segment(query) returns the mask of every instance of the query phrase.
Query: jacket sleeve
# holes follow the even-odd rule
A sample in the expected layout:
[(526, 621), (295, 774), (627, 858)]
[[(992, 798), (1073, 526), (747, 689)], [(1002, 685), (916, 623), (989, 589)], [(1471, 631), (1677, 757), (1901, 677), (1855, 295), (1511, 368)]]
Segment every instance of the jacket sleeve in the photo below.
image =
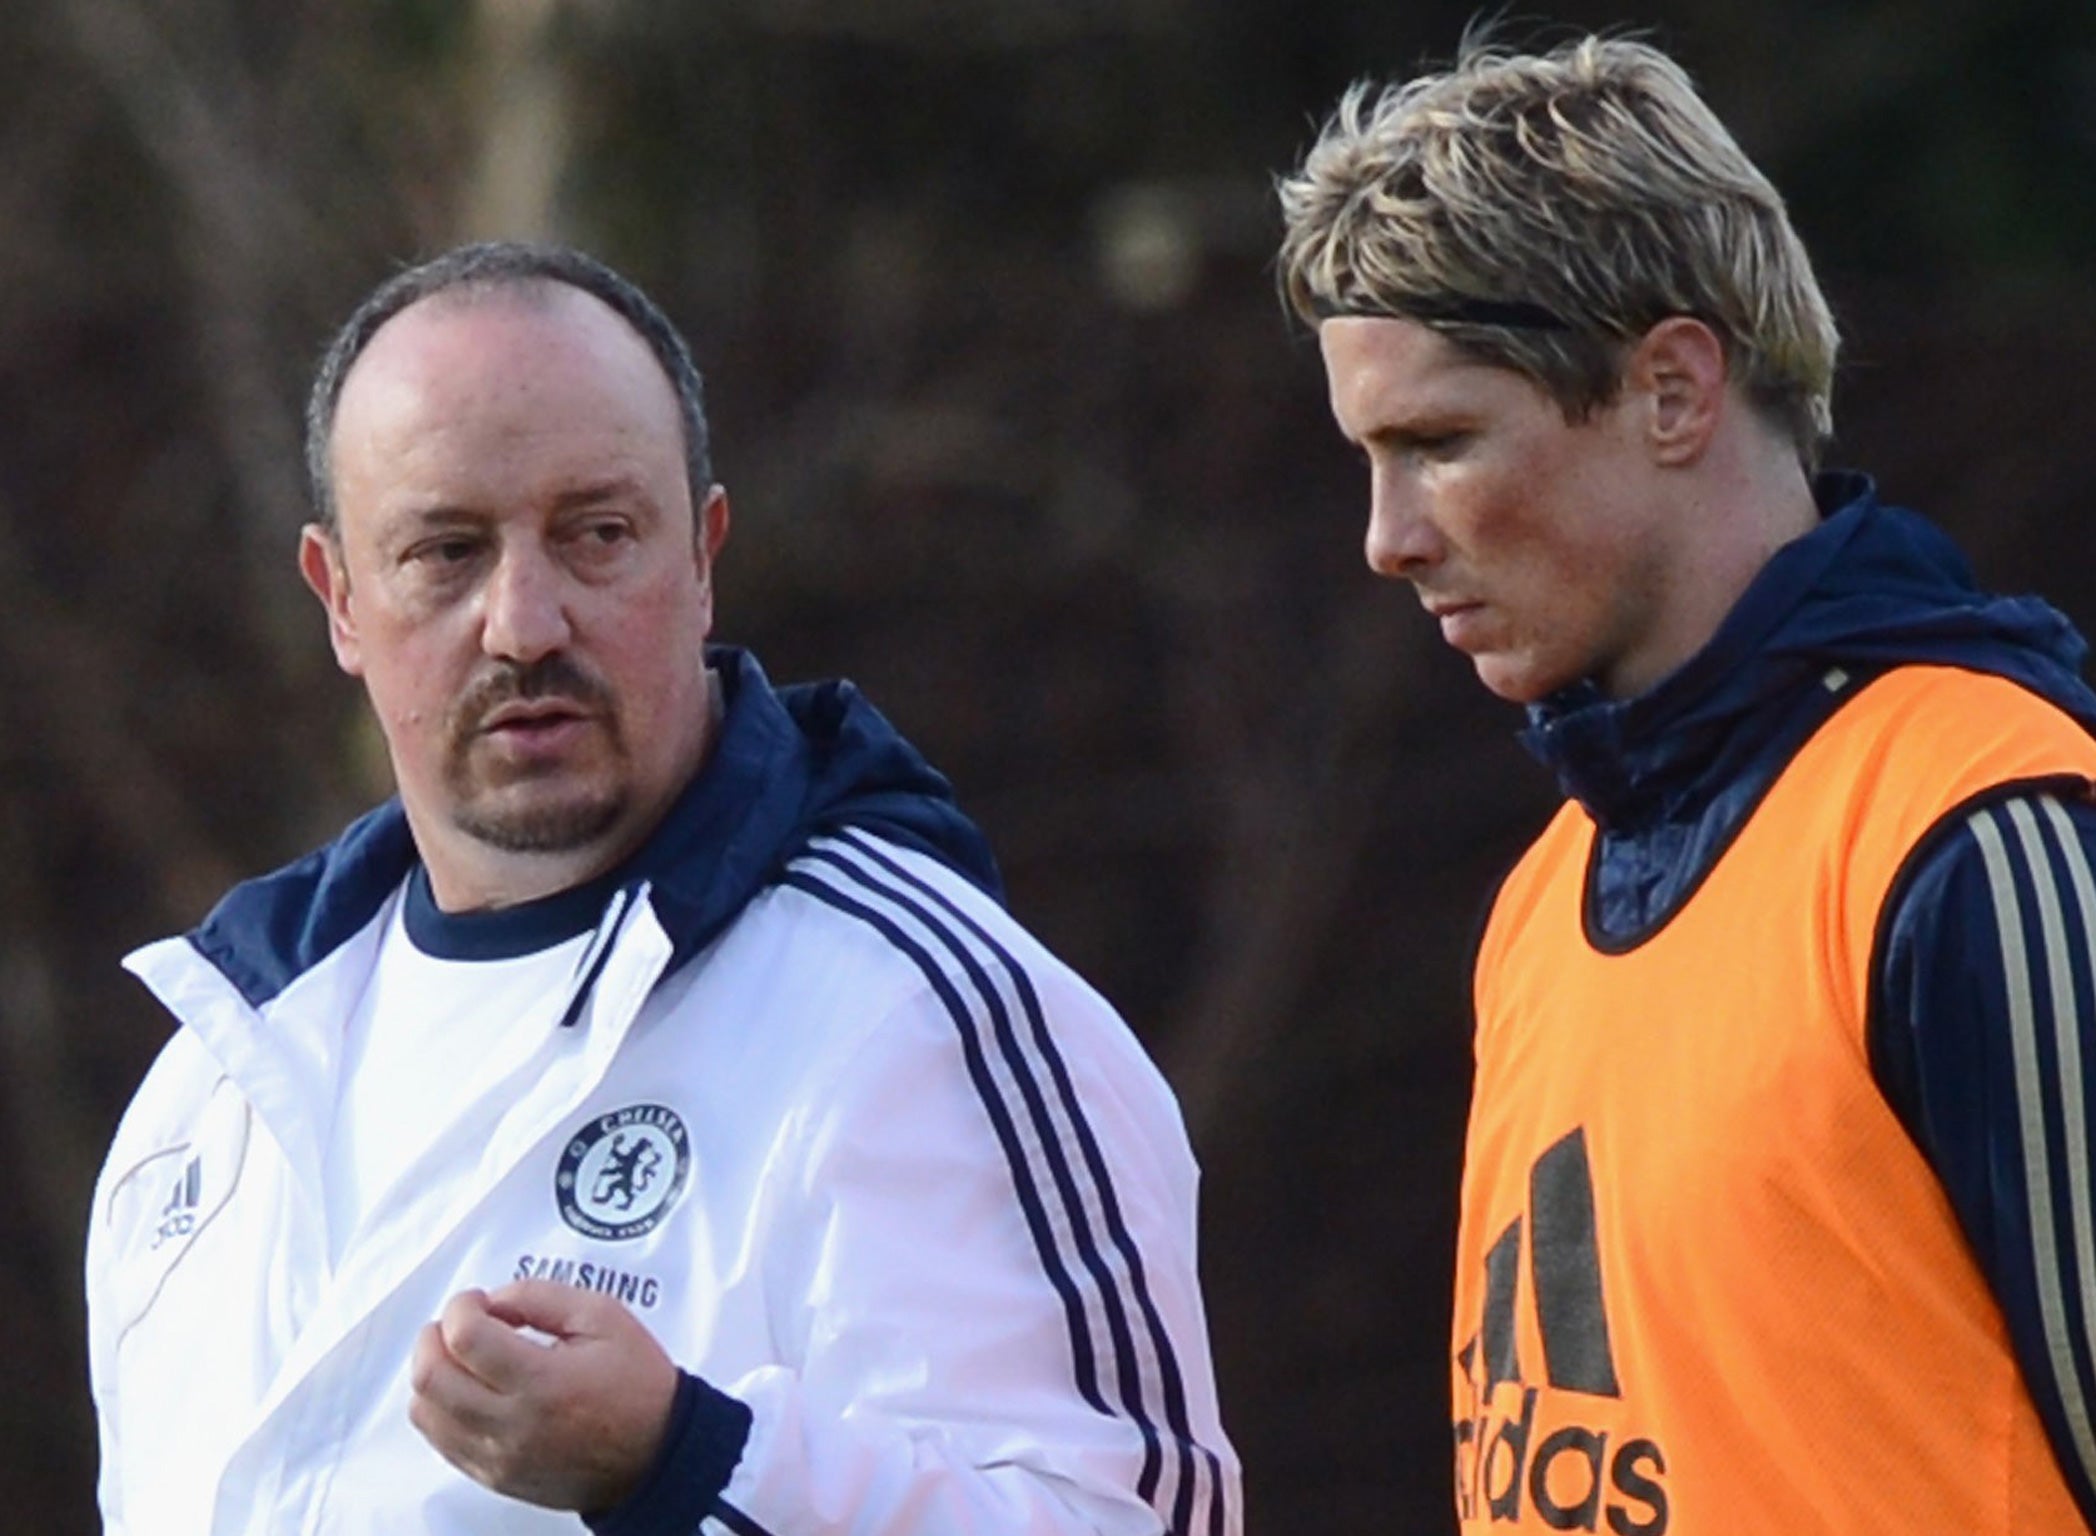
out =
[(2083, 1517), (2096, 1529), (2096, 1371), (2096, 1172), (2092, 1172), (2091, 1118), (2096, 1103), (2096, 807), (2081, 799), (2025, 789), (1961, 811), (1919, 850), (1893, 900), (1880, 946), (1870, 1030), (1873, 1068), (1883, 1089), (1937, 1173), (2005, 1315), (2022, 1372)]
[(117, 1475), (117, 1447), (115, 1431), (115, 1345), (105, 1278), (109, 1270), (108, 1239), (103, 1218), (105, 1173), (97, 1182), (88, 1221), (85, 1263), (85, 1280), (90, 1388), (96, 1411), (98, 1450), (97, 1499), (104, 1536), (123, 1536), (128, 1529), (122, 1505), (120, 1480)]
[[(803, 889), (884, 932), (923, 977), (809, 1093), (773, 1230), (772, 1363), (730, 1381), (687, 1380), (657, 1474), (629, 1506), (590, 1523), (613, 1536), (692, 1530), (695, 1511), (709, 1532), (912, 1536), (1234, 1535), (1240, 1528), (1237, 1463), (1220, 1428), (1195, 1268), (1195, 1168), (1169, 1091), (1105, 1002), (984, 906), (969, 910), (864, 860), (802, 876)], [(659, 1518), (632, 1519), (651, 1492), (664, 1494)]]

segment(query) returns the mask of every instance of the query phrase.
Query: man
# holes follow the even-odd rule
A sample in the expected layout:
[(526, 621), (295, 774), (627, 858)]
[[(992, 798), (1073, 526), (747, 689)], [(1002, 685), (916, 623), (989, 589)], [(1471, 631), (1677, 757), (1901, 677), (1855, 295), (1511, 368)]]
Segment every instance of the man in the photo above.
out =
[(1491, 691), (1528, 707), (1527, 741), (1571, 797), (1498, 894), (1477, 959), (1476, 1092), (1468, 1132), (1452, 1371), (1459, 1516), (1465, 1530), (2063, 1532), (2095, 1517), (2089, 1326), (2096, 1281), (2088, 1110), (2095, 1097), (2095, 700), (2074, 673), (2084, 646), (2052, 609), (1983, 596), (1944, 537), (1852, 475), (1816, 475), (1837, 338), (1782, 203), (1668, 58), (1637, 42), (1584, 39), (1537, 57), (1471, 47), (1451, 70), (1375, 94), (1357, 86), (1283, 190), (1285, 292), (1317, 330), (1337, 422), (1370, 467), (1369, 565), (1406, 582)]
[(847, 684), (774, 690), (750, 654), (705, 648), (729, 504), (710, 471), (699, 381), (681, 338), (647, 298), (596, 262), (559, 248), (465, 247), (382, 284), (335, 338), (308, 407), (308, 456), (317, 515), (299, 550), (341, 666), (367, 688), (400, 791), (323, 851), (232, 892), (195, 933), (145, 948), (128, 962), (181, 1023), (117, 1131), (92, 1212), (88, 1275), (104, 1520), (112, 1532), (852, 1532), (1235, 1532), (1238, 1470), (1219, 1426), (1194, 1266), (1194, 1169), (1169, 1092), (1111, 1009), (1002, 912), (991, 857), (939, 778)]

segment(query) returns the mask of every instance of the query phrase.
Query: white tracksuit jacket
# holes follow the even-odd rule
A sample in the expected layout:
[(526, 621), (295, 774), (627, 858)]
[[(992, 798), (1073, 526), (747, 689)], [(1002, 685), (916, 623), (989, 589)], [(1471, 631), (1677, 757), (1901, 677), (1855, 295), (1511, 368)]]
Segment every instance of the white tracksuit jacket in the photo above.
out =
[[(750, 1437), (702, 1529), (774, 1536), (1081, 1532), (1226, 1536), (1240, 1529), (1237, 1464), (1220, 1428), (1195, 1270), (1195, 1171), (1169, 1090), (1110, 1007), (973, 886), (933, 859), (853, 830), (809, 841), (693, 959), (668, 969), (674, 947), (647, 885), (622, 891), (598, 932), (603, 954), (572, 1024), (521, 1045), (496, 1116), (447, 1126), (330, 1272), (320, 1179), (342, 1023), (369, 971), (381, 925), (372, 920), (258, 1007), (186, 938), (152, 944), (127, 962), (182, 1023), (123, 1117), (95, 1195), (88, 1249), (91, 1367), (104, 1447), (100, 1494), (107, 1531), (135, 1536), (582, 1532), (582, 1521), (490, 1494), (445, 1463), (409, 1424), (407, 1366), (415, 1334), (455, 1291), (541, 1274), (620, 1295), (682, 1366), (750, 1408)], [(655, 1165), (639, 1194), (620, 1155)]]

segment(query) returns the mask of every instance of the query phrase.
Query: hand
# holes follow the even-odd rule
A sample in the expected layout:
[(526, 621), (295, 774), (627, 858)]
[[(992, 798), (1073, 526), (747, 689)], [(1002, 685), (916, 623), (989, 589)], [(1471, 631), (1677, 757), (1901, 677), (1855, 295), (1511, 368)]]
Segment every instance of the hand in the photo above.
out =
[[(469, 1289), (451, 1298), (438, 1321), (422, 1328), (412, 1355), (410, 1420), (438, 1452), (466, 1474), (498, 1493), (544, 1507), (575, 1512), (609, 1510), (635, 1491), (659, 1450), (676, 1391), (678, 1370), (654, 1338), (622, 1304), (607, 1296), (551, 1281), (527, 1279), (488, 1293)], [(519, 1331), (527, 1327), (549, 1337), (542, 1340)]]

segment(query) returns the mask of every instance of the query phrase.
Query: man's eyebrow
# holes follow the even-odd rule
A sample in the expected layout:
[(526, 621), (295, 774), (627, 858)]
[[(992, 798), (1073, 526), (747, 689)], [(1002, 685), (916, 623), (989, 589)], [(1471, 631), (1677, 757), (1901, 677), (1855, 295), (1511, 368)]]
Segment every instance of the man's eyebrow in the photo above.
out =
[(1360, 440), (1362, 445), (1374, 444), (1399, 447), (1445, 438), (1469, 428), (1469, 411), (1450, 403), (1416, 411), (1399, 421), (1380, 424), (1365, 431)]
[(477, 525), (488, 520), (486, 514), (462, 504), (447, 502), (434, 502), (425, 504), (411, 504), (401, 510), (397, 524), (408, 526), (418, 533), (433, 527)]
[(631, 475), (614, 475), (563, 489), (555, 496), (553, 504), (557, 510), (570, 510), (630, 499), (652, 500), (643, 481)]

